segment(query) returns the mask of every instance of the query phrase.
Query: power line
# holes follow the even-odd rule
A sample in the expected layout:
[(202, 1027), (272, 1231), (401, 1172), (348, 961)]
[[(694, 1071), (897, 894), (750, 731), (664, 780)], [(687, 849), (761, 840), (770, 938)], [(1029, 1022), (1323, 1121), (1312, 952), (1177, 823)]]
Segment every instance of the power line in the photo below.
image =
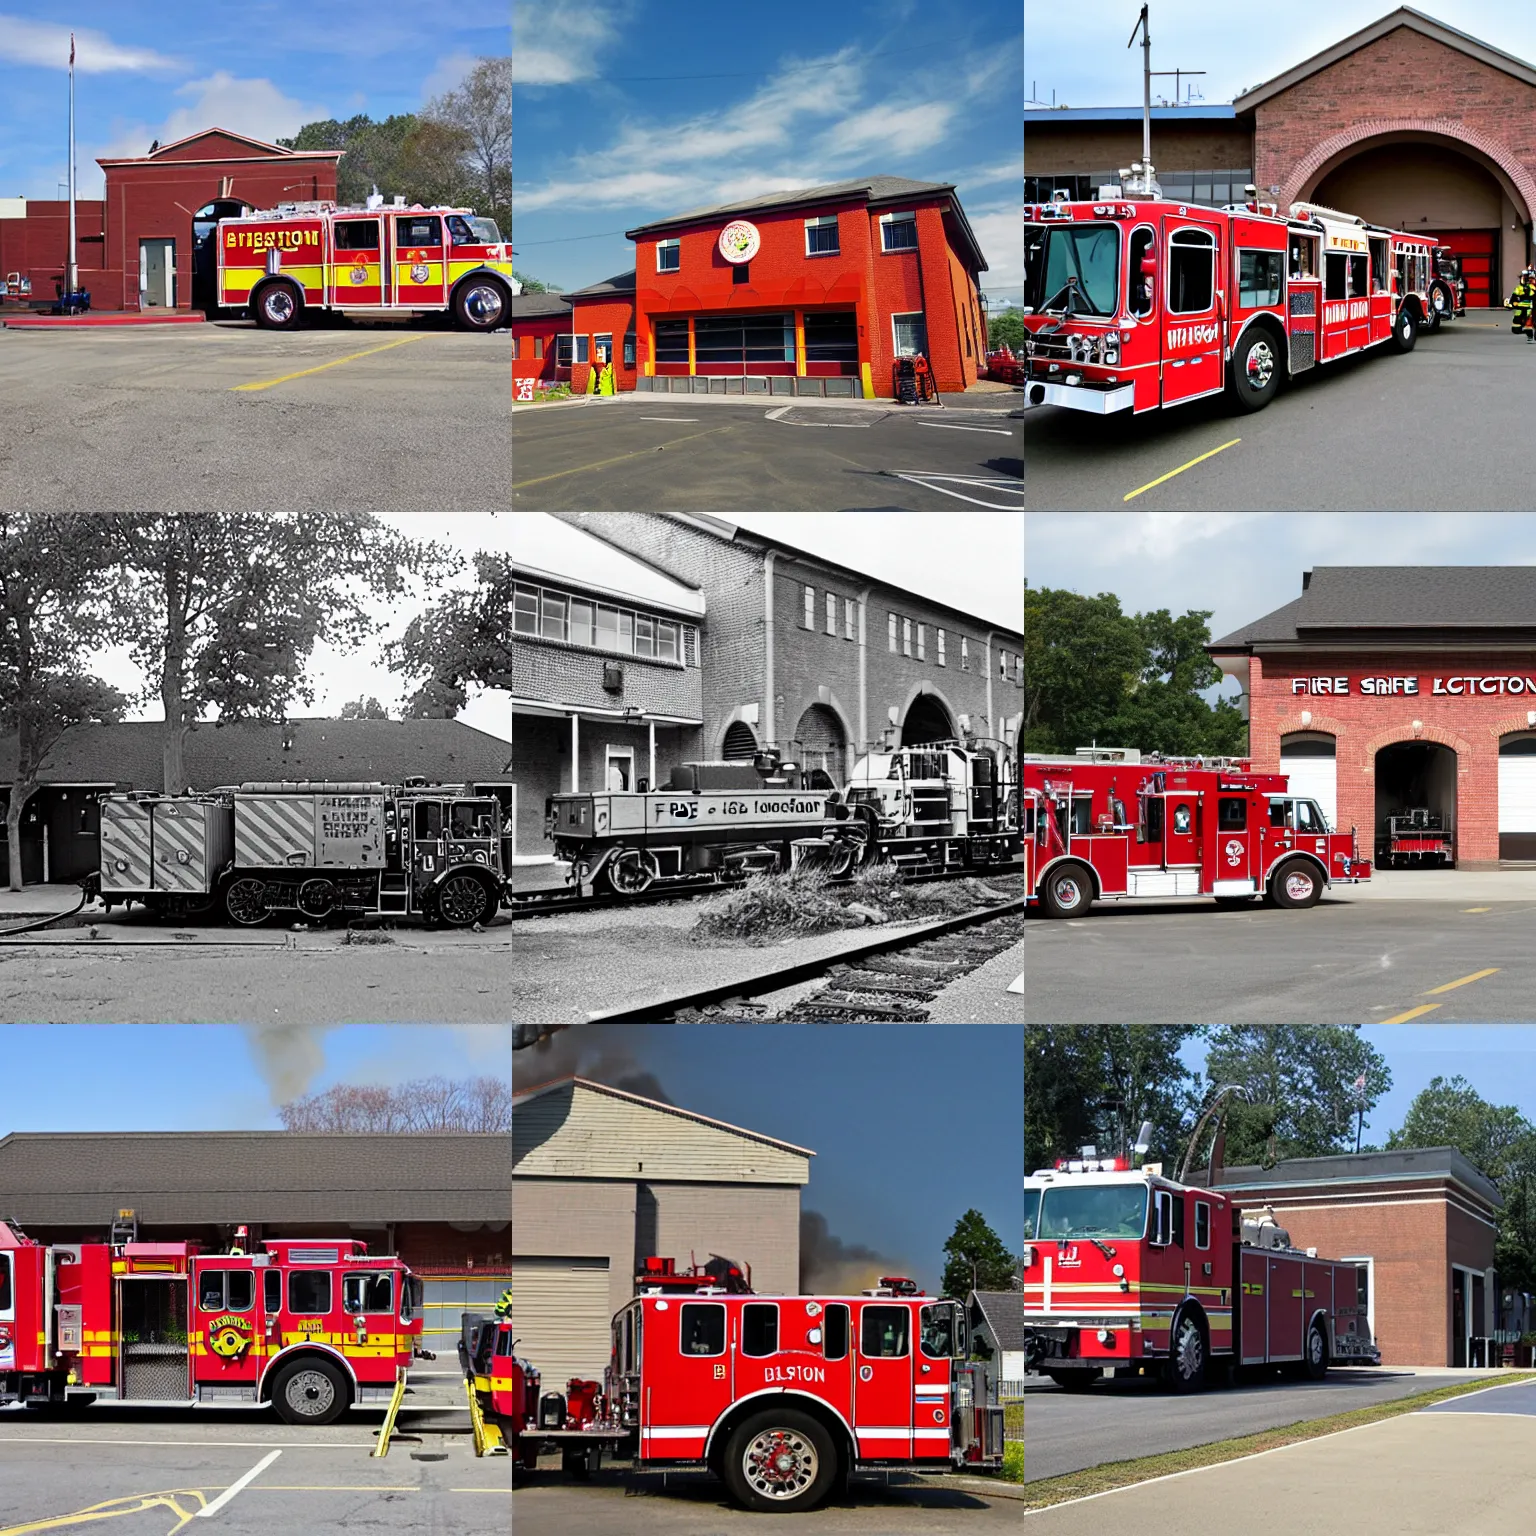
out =
[[(682, 75), (625, 77), (605, 76), (590, 77), (595, 83), (652, 83), (731, 79), (764, 79), (762, 70)], [(835, 62), (801, 66), (774, 72), (771, 79), (811, 72), (817, 72), (845, 67), (851, 60), (840, 60)], [(932, 52), (932, 44), (920, 44), (897, 49), (859, 55), (860, 59), (876, 59), (900, 56), (916, 52)]]

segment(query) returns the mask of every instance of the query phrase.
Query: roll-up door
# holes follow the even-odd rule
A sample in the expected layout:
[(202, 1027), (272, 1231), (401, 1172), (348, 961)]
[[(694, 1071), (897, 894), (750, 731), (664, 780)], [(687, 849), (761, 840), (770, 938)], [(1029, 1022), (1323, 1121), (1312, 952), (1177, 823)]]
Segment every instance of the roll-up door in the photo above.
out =
[(503, 1272), (492, 1274), (488, 1272), (470, 1277), (423, 1277), (424, 1321), (422, 1347), (442, 1358), (453, 1359), (461, 1331), (461, 1314), (472, 1311), (491, 1318), (498, 1298), (510, 1283), (510, 1276)]
[(604, 1258), (514, 1258), (512, 1262), (513, 1334), (519, 1341), (516, 1353), (540, 1369), (545, 1390), (562, 1390), (568, 1378), (600, 1379), (610, 1356), (609, 1327), (610, 1322), (608, 1262)]
[(1505, 738), (1500, 745), (1498, 811), (1499, 855), (1501, 859), (1536, 860), (1536, 735)]
[(1290, 794), (1314, 799), (1322, 809), (1330, 825), (1337, 830), (1336, 738), (1320, 733), (1306, 733), (1281, 738), (1280, 771), (1289, 776), (1288, 790)]

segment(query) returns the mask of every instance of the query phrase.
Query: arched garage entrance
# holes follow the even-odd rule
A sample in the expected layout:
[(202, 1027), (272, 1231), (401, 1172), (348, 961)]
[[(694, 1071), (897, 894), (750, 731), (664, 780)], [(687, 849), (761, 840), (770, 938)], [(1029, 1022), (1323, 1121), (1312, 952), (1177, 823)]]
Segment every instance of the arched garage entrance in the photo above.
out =
[(930, 742), (958, 739), (957, 729), (943, 701), (932, 693), (922, 693), (914, 700), (908, 709), (901, 728), (901, 745), (906, 746)]
[(1324, 812), (1330, 826), (1337, 829), (1337, 739), (1330, 733), (1306, 731), (1282, 736), (1280, 746), (1280, 771), (1289, 776), (1289, 793), (1314, 799)]
[(846, 740), (841, 723), (835, 713), (826, 706), (818, 703), (807, 708), (797, 722), (792, 740), (793, 753), (803, 769), (820, 776), (815, 781), (815, 787), (837, 787), (845, 777)]
[(1536, 861), (1536, 731), (1502, 736), (1499, 747), (1498, 792), (1498, 824), (1499, 856), (1501, 860)]
[[(1375, 838), (1377, 862), (1385, 864), (1389, 857), (1391, 819), (1422, 813), (1422, 818), (1415, 815), (1415, 822), (1427, 834), (1442, 832), (1450, 834), (1453, 858), (1457, 811), (1457, 755), (1454, 749), (1435, 742), (1404, 741), (1381, 747), (1375, 757)], [(1409, 863), (1438, 862), (1409, 859)]]

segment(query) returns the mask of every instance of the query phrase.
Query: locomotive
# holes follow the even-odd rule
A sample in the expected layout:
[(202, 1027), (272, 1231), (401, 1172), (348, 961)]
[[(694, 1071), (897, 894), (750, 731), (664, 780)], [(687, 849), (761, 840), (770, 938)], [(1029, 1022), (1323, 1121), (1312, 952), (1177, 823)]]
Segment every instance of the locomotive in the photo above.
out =
[(590, 880), (595, 894), (637, 895), (655, 886), (704, 880), (721, 883), (760, 873), (815, 865), (842, 879), (859, 866), (890, 862), (911, 876), (1003, 865), (1021, 857), (1019, 788), (1012, 758), (1003, 744), (943, 741), (866, 754), (859, 759), (842, 794), (822, 769), (806, 770), (769, 750), (746, 762), (692, 762), (675, 765), (665, 787), (554, 794), (546, 799), (546, 833), (576, 886)]

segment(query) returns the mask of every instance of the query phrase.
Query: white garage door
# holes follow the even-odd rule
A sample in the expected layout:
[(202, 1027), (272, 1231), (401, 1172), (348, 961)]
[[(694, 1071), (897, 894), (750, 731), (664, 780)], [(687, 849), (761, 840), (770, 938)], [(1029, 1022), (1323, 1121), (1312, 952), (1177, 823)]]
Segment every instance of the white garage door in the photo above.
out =
[(518, 1341), (517, 1354), (540, 1369), (544, 1390), (561, 1390), (571, 1377), (600, 1380), (610, 1355), (609, 1275), (606, 1258), (517, 1258), (512, 1260), (513, 1332)]
[(1337, 803), (1336, 758), (1332, 756), (1296, 755), (1288, 753), (1282, 748), (1280, 759), (1280, 771), (1289, 776), (1288, 792), (1294, 795), (1312, 798), (1320, 805), (1331, 827), (1337, 829)]
[[(1536, 834), (1536, 737), (1519, 737), (1501, 744), (1499, 759), (1498, 831), (1501, 837), (1501, 855), (1507, 857), (1536, 857), (1530, 834)], [(1517, 841), (1505, 842), (1512, 834), (1527, 834)]]
[(454, 1358), (465, 1312), (475, 1312), (491, 1318), (497, 1301), (510, 1282), (510, 1276), (503, 1272), (465, 1277), (424, 1277), (424, 1322), (422, 1347), (450, 1360)]

